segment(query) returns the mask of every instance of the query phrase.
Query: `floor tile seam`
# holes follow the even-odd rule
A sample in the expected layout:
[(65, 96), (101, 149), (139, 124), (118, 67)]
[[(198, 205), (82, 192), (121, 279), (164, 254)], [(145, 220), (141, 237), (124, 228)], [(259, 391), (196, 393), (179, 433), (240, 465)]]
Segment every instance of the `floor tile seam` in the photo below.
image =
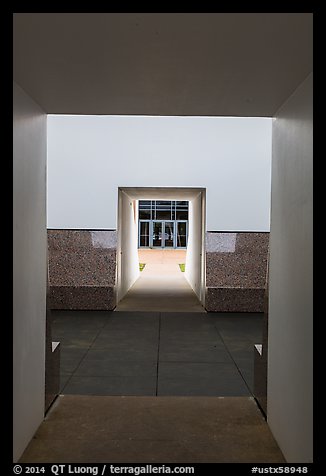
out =
[(73, 373), (72, 373), (67, 380), (62, 388), (62, 389), (59, 390), (59, 396), (63, 394), (64, 391), (71, 379), (73, 375)]
[(110, 315), (109, 317), (105, 323), (104, 324), (102, 328), (101, 327), (101, 331), (105, 330), (110, 323)]
[[(69, 377), (62, 388), (60, 390), (59, 395), (61, 395), (64, 390), (67, 386), (73, 376), (75, 372), (79, 367), (81, 363), (85, 357), (88, 352), (89, 348), (80, 358), (79, 360), (78, 358), (78, 364), (77, 362), (76, 366), (72, 372), (68, 372), (69, 376)], [(60, 368), (61, 366), (61, 361), (60, 363)], [(61, 374), (60, 375), (61, 377)]]
[(217, 328), (216, 329), (216, 330), (220, 337), (227, 351), (235, 366), (243, 381), (251, 396), (254, 397), (253, 393), (242, 373), (233, 357), (232, 353), (231, 352), (224, 341), (223, 337)]
[(227, 344), (231, 345), (240, 346), (243, 348), (238, 350), (245, 350), (249, 348), (253, 343), (251, 339), (239, 339), (232, 337), (223, 337), (226, 346)]
[(107, 323), (104, 323), (104, 324), (98, 331), (96, 335), (86, 350), (86, 351), (82, 356), (77, 365), (74, 369), (71, 376), (68, 379), (66, 383), (62, 389), (60, 390), (60, 394), (62, 394), (62, 393), (69, 383), (71, 379), (74, 375), (76, 371), (80, 366), (82, 362), (85, 358), (92, 347), (97, 338)]

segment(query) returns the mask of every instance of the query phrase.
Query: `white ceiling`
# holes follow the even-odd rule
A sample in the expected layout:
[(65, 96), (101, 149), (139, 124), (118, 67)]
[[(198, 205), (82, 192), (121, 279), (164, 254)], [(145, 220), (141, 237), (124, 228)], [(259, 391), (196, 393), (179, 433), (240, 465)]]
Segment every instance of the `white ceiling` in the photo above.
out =
[(80, 13), (15, 13), (14, 18), (14, 80), (49, 114), (173, 115), (272, 116), (286, 99), (312, 70), (312, 14), (307, 13)]

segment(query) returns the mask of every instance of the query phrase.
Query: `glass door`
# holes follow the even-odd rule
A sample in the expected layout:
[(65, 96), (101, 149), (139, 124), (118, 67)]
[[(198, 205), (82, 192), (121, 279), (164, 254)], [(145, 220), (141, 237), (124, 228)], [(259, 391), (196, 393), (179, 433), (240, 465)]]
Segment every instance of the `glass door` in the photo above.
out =
[(162, 240), (163, 236), (162, 230), (163, 232), (163, 222), (157, 221), (153, 221), (152, 230), (152, 248), (161, 247), (163, 246)]
[(150, 245), (149, 240), (150, 242), (150, 221), (140, 221), (139, 224), (139, 247), (149, 247)]
[(176, 248), (186, 248), (187, 244), (187, 222), (185, 221), (178, 221), (177, 224), (176, 246)]
[(166, 221), (165, 223), (164, 221), (164, 244), (163, 246), (167, 248), (173, 248), (174, 246), (174, 222), (170, 221)]
[(170, 249), (177, 248), (187, 248), (187, 239), (188, 229), (186, 220), (173, 221), (153, 220), (139, 220), (139, 235), (138, 244), (139, 248), (166, 248)]

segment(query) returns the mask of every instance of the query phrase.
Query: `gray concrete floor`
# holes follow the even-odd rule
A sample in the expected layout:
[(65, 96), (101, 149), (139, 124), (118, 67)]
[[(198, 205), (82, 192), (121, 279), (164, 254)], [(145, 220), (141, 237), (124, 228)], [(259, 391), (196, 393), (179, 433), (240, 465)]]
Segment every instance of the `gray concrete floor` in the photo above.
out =
[(284, 459), (252, 395), (253, 377), (253, 344), (261, 341), (262, 314), (238, 314), (82, 311), (53, 311), (53, 339), (61, 341), (61, 394), (57, 399), (20, 459), (20, 463), (181, 463), (285, 463)]
[(266, 423), (252, 398), (248, 397), (122, 397), (66, 395), (59, 397), (20, 459), (21, 463), (157, 463), (177, 463), (181, 464), (202, 463), (285, 463), (284, 459)]
[(69, 311), (52, 311), (53, 322), (52, 331), (54, 340), (61, 342), (61, 393), (66, 394), (94, 395), (157, 396), (251, 396), (253, 389), (254, 344), (261, 342), (262, 324), (262, 314), (183, 313), (145, 312)]

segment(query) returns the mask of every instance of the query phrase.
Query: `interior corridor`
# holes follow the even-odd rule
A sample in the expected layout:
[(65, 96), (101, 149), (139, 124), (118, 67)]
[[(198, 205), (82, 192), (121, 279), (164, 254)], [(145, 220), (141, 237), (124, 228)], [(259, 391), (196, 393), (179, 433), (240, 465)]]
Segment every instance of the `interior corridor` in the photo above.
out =
[(121, 301), (117, 304), (116, 311), (135, 311), (180, 312), (206, 312), (188, 282), (178, 264), (185, 264), (186, 254), (186, 250), (150, 249), (138, 250), (139, 262), (145, 264), (144, 268), (140, 273), (139, 277)]

